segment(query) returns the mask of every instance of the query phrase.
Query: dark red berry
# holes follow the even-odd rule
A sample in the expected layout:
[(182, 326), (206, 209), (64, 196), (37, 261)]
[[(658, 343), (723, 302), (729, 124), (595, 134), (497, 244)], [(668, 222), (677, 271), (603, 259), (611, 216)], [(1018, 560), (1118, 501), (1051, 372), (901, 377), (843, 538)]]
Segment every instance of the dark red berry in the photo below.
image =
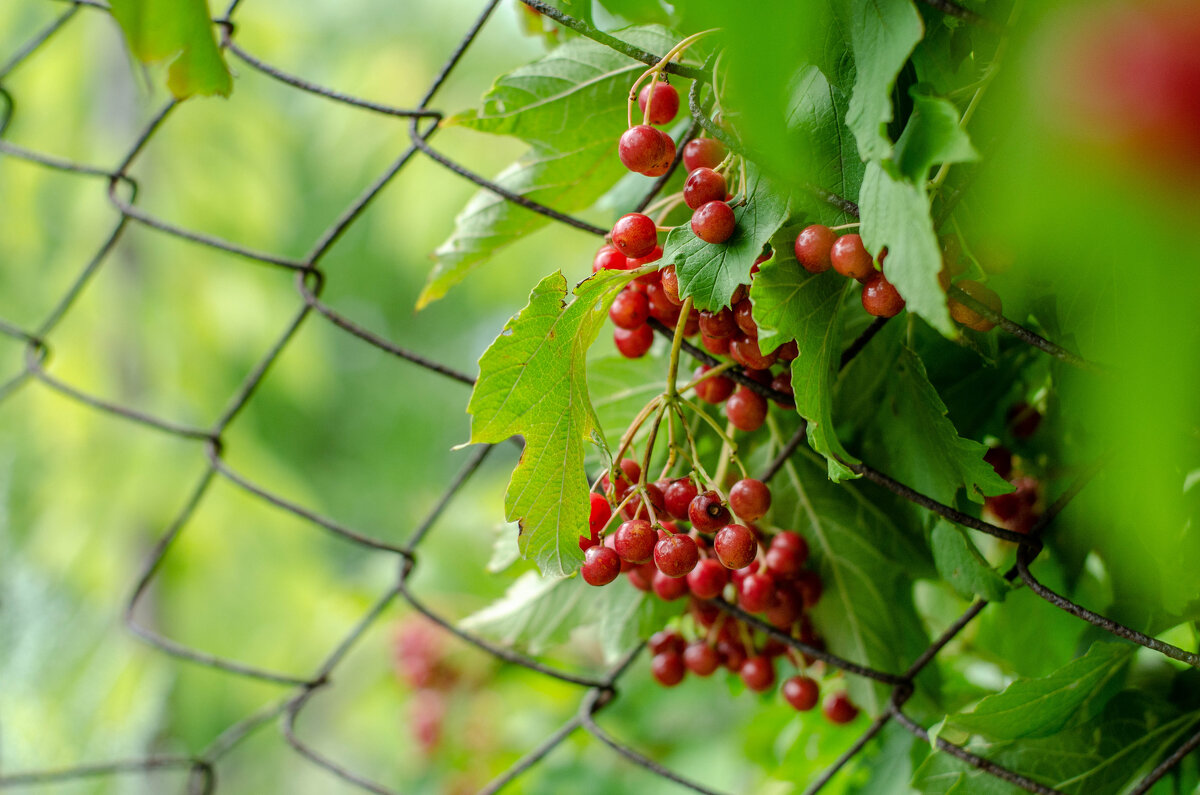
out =
[(614, 343), (623, 357), (634, 359), (639, 358), (647, 353), (651, 347), (654, 339), (654, 332), (647, 324), (634, 329), (624, 329), (618, 328), (614, 330)]
[(756, 692), (763, 692), (771, 688), (775, 681), (775, 671), (773, 663), (768, 657), (761, 655), (747, 658), (741, 667), (740, 674), (742, 679), (748, 688)]
[(687, 583), (693, 595), (699, 599), (711, 599), (720, 595), (728, 581), (728, 570), (716, 560), (709, 558), (700, 561), (694, 569), (687, 574)]
[(829, 720), (836, 724), (844, 724), (852, 722), (858, 715), (859, 710), (849, 699), (848, 695), (844, 692), (839, 692), (828, 695), (822, 705), (822, 711)]
[(686, 672), (682, 657), (679, 653), (661, 653), (654, 656), (651, 663), (652, 675), (662, 686), (672, 687), (680, 683), (683, 679)]
[(790, 370), (785, 370), (773, 378), (769, 386), (775, 391), (788, 396), (787, 402), (783, 402), (782, 398), (772, 398), (775, 403), (782, 408), (787, 409), (794, 408), (795, 403)]
[(752, 613), (762, 613), (775, 604), (776, 598), (776, 585), (774, 580), (769, 574), (762, 572), (753, 572), (743, 578), (738, 589), (738, 600), (743, 609)]
[(709, 138), (693, 139), (684, 147), (683, 162), (686, 169), (690, 172), (702, 167), (715, 168), (723, 161), (726, 155), (726, 147), (719, 141)]
[(808, 555), (808, 548), (806, 543), (801, 547), (779, 544), (773, 541), (768, 548), (765, 560), (767, 567), (774, 576), (780, 579), (791, 579), (798, 576)]
[(728, 338), (733, 336), (739, 329), (731, 309), (723, 306), (719, 311), (715, 312), (700, 311), (700, 332), (707, 337), (716, 338)]
[(725, 242), (735, 233), (736, 219), (732, 209), (725, 201), (710, 201), (694, 211), (691, 221), (691, 229), (696, 236), (705, 242), (712, 244), (720, 244)]
[(801, 676), (793, 676), (783, 682), (782, 693), (787, 702), (795, 709), (799, 711), (809, 711), (817, 704), (819, 697), (819, 687), (817, 682), (809, 677)]
[(797, 261), (809, 272), (814, 274), (823, 272), (832, 268), (831, 255), (831, 250), (837, 238), (836, 232), (824, 225), (811, 225), (802, 230), (798, 235), (794, 244), (794, 250)]
[[(672, 121), (678, 113), (680, 100), (677, 90), (671, 85), (654, 79), (652, 82), (641, 89), (638, 98), (639, 109), (645, 114), (648, 103), (650, 107), (649, 122), (656, 125), (664, 125)], [(651, 94), (654, 95), (651, 103)]]
[(771, 540), (771, 546), (790, 549), (802, 554), (802, 557), (807, 558), (808, 550), (808, 545), (805, 539), (797, 533), (792, 531), (780, 531), (773, 536)]
[(610, 308), (609, 315), (614, 325), (622, 329), (632, 330), (644, 325), (649, 317), (649, 302), (644, 294), (624, 289), (614, 300)]
[(699, 560), (699, 551), (693, 539), (686, 535), (680, 534), (675, 534), (656, 542), (653, 554), (655, 564), (663, 574), (669, 577), (680, 578), (686, 576), (697, 564)]
[(635, 567), (626, 572), (626, 574), (631, 584), (639, 590), (648, 592), (652, 590), (653, 576), (658, 573), (652, 561)]
[(1013, 405), (1008, 411), (1006, 415), (1008, 426), (1013, 436), (1019, 439), (1026, 439), (1031, 437), (1039, 427), (1042, 417), (1039, 411), (1027, 403), (1022, 401)]
[(758, 328), (752, 314), (753, 307), (750, 300), (744, 298), (733, 305), (733, 311), (735, 322), (738, 327), (746, 336), (757, 339), (758, 335)]
[(593, 273), (603, 269), (614, 270), (624, 270), (628, 269), (628, 261), (626, 257), (612, 245), (606, 243), (597, 253), (593, 262)]
[(776, 589), (776, 603), (765, 611), (766, 620), (778, 629), (787, 630), (801, 617), (803, 609), (802, 597), (791, 589), (778, 585)]
[(669, 265), (659, 271), (660, 275), (660, 282), (665, 296), (668, 300), (677, 305), (684, 303), (679, 294), (678, 276), (674, 265)]
[(882, 273), (876, 273), (864, 283), (861, 295), (862, 305), (868, 313), (877, 317), (889, 318), (894, 316), (904, 309), (905, 302), (893, 285), (886, 279)]
[(758, 544), (752, 531), (741, 525), (731, 524), (719, 529), (714, 538), (713, 548), (720, 562), (727, 568), (736, 570), (745, 568), (753, 562), (758, 552)]
[(758, 430), (765, 421), (768, 407), (764, 397), (742, 386), (726, 401), (725, 408), (729, 421), (737, 428), (743, 431), (750, 432)]
[(664, 500), (666, 511), (674, 518), (683, 521), (688, 521), (688, 507), (698, 492), (696, 487), (690, 478), (681, 478), (672, 482), (664, 491)]
[(652, 655), (667, 653), (682, 654), (686, 646), (686, 640), (677, 632), (670, 629), (663, 629), (651, 635), (647, 642), (647, 647)]
[(798, 344), (795, 340), (791, 340), (776, 348), (780, 361), (787, 362), (793, 361), (794, 359), (798, 358), (799, 354)]
[(648, 168), (640, 172), (645, 176), (656, 177), (661, 176), (669, 171), (676, 154), (676, 144), (670, 135), (662, 131), (656, 131), (660, 138), (662, 148), (659, 152), (658, 159)]
[(722, 663), (730, 672), (739, 672), (747, 657), (744, 647), (740, 642), (728, 640), (719, 640), (716, 646), (718, 652), (721, 658)]
[(730, 355), (736, 362), (744, 367), (755, 370), (768, 370), (778, 357), (775, 350), (768, 354), (762, 352), (757, 339), (743, 335), (739, 335), (730, 341)]
[[(719, 374), (698, 382), (695, 389), (697, 395), (706, 402), (712, 404), (718, 404), (723, 402), (734, 392), (735, 384), (731, 379)], [(698, 377), (712, 368), (708, 366), (702, 366), (695, 371), (695, 376)]]
[(689, 609), (693, 617), (699, 626), (706, 628), (710, 627), (715, 623), (717, 618), (721, 616), (722, 612), (717, 606), (709, 602), (692, 599), (689, 605)]
[(664, 601), (673, 601), (688, 595), (690, 591), (685, 577), (671, 577), (656, 570), (651, 579), (651, 588), (658, 597)]
[(1013, 467), (1012, 452), (1003, 446), (996, 446), (990, 448), (984, 456), (984, 460), (991, 465), (996, 472), (1001, 478), (1008, 479), (1012, 472)]
[(815, 571), (805, 570), (800, 572), (792, 583), (793, 588), (800, 594), (805, 609), (810, 611), (819, 601), (824, 587), (819, 576)]
[(612, 243), (618, 250), (628, 258), (636, 259), (651, 254), (657, 244), (657, 229), (652, 219), (641, 213), (630, 213), (623, 216), (614, 224), (611, 234)]
[(683, 194), (684, 200), (688, 207), (695, 210), (711, 201), (723, 201), (727, 194), (727, 187), (725, 178), (719, 173), (709, 168), (697, 168), (690, 173), (684, 185)]
[(619, 139), (618, 152), (621, 161), (629, 170), (639, 173), (643, 173), (661, 161), (665, 144), (659, 131), (648, 125), (637, 125), (626, 130)]
[(730, 513), (717, 492), (709, 490), (698, 495), (690, 502), (688, 510), (688, 517), (697, 531), (707, 533), (715, 532), (729, 523)]
[(857, 234), (847, 234), (839, 237), (834, 242), (830, 251), (830, 259), (833, 269), (844, 276), (862, 281), (870, 277), (875, 271), (873, 260), (863, 243), (861, 236)]
[[(624, 507), (623, 513), (627, 519), (650, 519), (650, 514), (643, 505), (642, 497), (638, 495), (631, 498)], [(664, 511), (664, 495), (661, 488), (655, 483), (647, 483), (645, 489), (651, 506), (655, 513), (655, 518)]]
[(702, 335), (701, 342), (705, 349), (714, 355), (726, 355), (729, 350), (730, 338), (713, 338)]
[(702, 641), (695, 641), (687, 646), (683, 653), (683, 661), (688, 670), (700, 676), (709, 676), (716, 670), (720, 663), (720, 657), (715, 648)]
[(766, 514), (771, 504), (771, 491), (762, 481), (751, 478), (745, 478), (735, 483), (731, 488), (729, 494), (729, 505), (734, 514), (746, 521), (751, 522), (756, 521)]
[(648, 300), (650, 315), (667, 325), (675, 325), (681, 313), (681, 307), (670, 300), (667, 296), (661, 284), (651, 284), (646, 286), (646, 295)]
[(588, 548), (585, 552), (585, 558), (581, 570), (582, 576), (587, 583), (594, 586), (602, 586), (610, 583), (615, 580), (620, 573), (621, 563), (617, 553), (607, 547), (596, 545)]
[(618, 527), (614, 535), (614, 549), (622, 560), (637, 564), (642, 564), (652, 559), (654, 546), (657, 541), (657, 534), (648, 521), (640, 519), (625, 522)]

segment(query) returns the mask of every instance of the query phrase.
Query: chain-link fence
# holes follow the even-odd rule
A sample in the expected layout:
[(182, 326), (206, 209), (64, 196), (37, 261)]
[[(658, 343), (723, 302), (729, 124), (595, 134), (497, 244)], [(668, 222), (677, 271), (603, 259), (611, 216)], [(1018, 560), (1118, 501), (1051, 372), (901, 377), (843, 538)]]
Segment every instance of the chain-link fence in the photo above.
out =
[[(209, 464), (146, 560), (125, 608), (125, 621), (131, 630), (163, 653), (234, 676), (276, 683), (292, 688), (282, 701), (231, 726), (199, 754), (151, 756), (59, 769), (0, 774), (0, 787), (11, 788), (90, 777), (135, 774), (170, 768), (187, 770), (189, 792), (207, 793), (217, 790), (216, 767), (222, 757), (253, 732), (278, 719), (285, 740), (302, 756), (361, 789), (379, 793), (392, 792), (313, 748), (297, 733), (297, 720), (314, 694), (324, 687), (352, 647), (394, 601), (401, 600), (465, 642), (511, 664), (578, 686), (582, 694), (577, 714), (482, 790), (494, 793), (521, 776), (574, 733), (584, 730), (634, 764), (696, 792), (713, 791), (660, 765), (597, 724), (598, 716), (619, 696), (618, 683), (640, 650), (634, 649), (602, 676), (588, 677), (561, 670), (466, 632), (425, 605), (410, 585), (420, 547), (435, 522), (487, 456), (491, 446), (480, 446), (404, 544), (393, 544), (369, 536), (264, 489), (223, 459), (223, 439), (270, 369), (309, 318), (315, 316), (400, 360), (470, 386), (474, 379), (373, 333), (322, 302), (322, 259), (401, 170), (421, 154), (506, 199), (601, 239), (607, 231), (512, 193), (437, 152), (430, 141), (443, 114), (431, 105), (440, 88), (487, 22), (501, 0), (488, 0), (414, 108), (391, 107), (319, 86), (260, 60), (237, 44), (235, 15), (241, 0), (235, 0), (216, 21), (222, 47), (242, 63), (300, 91), (388, 117), (407, 119), (410, 144), (319, 236), (310, 251), (300, 260), (255, 250), (159, 219), (136, 206), (138, 185), (128, 172), (150, 141), (170, 120), (178, 102), (168, 102), (151, 119), (114, 169), (76, 162), (0, 141), (0, 154), (107, 184), (107, 196), (121, 216), (41, 325), (25, 330), (0, 319), (0, 332), (24, 344), (24, 369), (0, 387), (0, 401), (33, 381), (89, 407), (202, 446)], [(132, 223), (261, 264), (294, 272), (300, 304), (276, 340), (230, 398), (225, 409), (210, 427), (192, 427), (96, 397), (46, 371), (52, 336)], [(311, 677), (299, 677), (255, 667), (180, 644), (137, 622), (136, 608), (214, 482), (223, 478), (258, 498), (351, 543), (396, 556), (396, 580), (347, 634), (339, 639)], [(891, 722), (970, 765), (1031, 792), (1056, 793), (1054, 789), (929, 733), (903, 711), (917, 675), (989, 605), (978, 599), (903, 671), (882, 671), (812, 647), (719, 599), (717, 606), (782, 643), (845, 672), (891, 687), (891, 699), (865, 732), (805, 790), (817, 793)], [(1006, 574), (1055, 606), (1114, 635), (1197, 668), (1200, 656), (1143, 634), (1074, 603), (1042, 584), (1030, 568), (1041, 550), (1040, 533), (1094, 475), (1099, 462), (1046, 510), (1029, 535), (1015, 533), (962, 513), (921, 494), (865, 464), (849, 466), (866, 479), (954, 523), (1018, 544), (1017, 564)], [(59, 16), (16, 50), (0, 68), (1, 135), (21, 104), (4, 86), (4, 79), (80, 14), (108, 14), (101, 0), (71, 0)], [(960, 291), (955, 296), (1023, 342), (1074, 367), (1100, 369), (1032, 331), (995, 314)], [(554, 21), (650, 66), (660, 59), (537, 0), (521, 0)], [(708, 118), (699, 99), (699, 87), (710, 79), (705, 71), (670, 63), (665, 70), (694, 80), (689, 103), (694, 122), (687, 138), (704, 129), (733, 148), (737, 144)], [(1157, 764), (1131, 792), (1144, 793), (1200, 745), (1199, 731)], [(803, 425), (761, 476), (770, 479), (804, 440)], [(863, 349), (885, 321), (878, 320), (842, 355), (843, 366)], [(734, 369), (728, 374), (739, 383), (768, 397), (785, 397)], [(986, 22), (950, 2), (928, 4), (978, 25)], [(705, 352), (685, 343), (685, 351), (702, 364), (717, 364)], [(647, 206), (670, 177), (671, 171), (657, 181), (640, 206)], [(858, 208), (838, 196), (824, 197), (855, 216)]]

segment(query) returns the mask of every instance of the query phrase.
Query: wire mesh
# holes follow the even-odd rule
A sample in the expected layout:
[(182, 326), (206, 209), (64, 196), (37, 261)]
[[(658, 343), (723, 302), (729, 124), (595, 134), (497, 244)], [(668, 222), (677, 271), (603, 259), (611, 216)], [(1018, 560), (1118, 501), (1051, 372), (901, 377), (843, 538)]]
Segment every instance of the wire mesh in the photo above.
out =
[[(488, 0), (448, 57), (415, 108), (392, 107), (315, 84), (260, 60), (237, 43), (234, 15), (241, 0), (235, 0), (214, 23), (220, 33), (220, 46), (243, 64), (296, 90), (384, 116), (408, 118), (410, 145), (325, 228), (301, 260), (259, 251), (157, 218), (136, 206), (138, 183), (127, 173), (153, 136), (168, 122), (178, 102), (168, 102), (150, 119), (114, 170), (68, 160), (0, 140), (0, 154), (63, 172), (107, 181), (107, 197), (121, 216), (41, 324), (29, 331), (0, 319), (0, 333), (25, 344), (25, 367), (0, 387), (0, 402), (35, 381), (71, 400), (165, 434), (202, 443), (208, 465), (153, 548), (134, 585), (123, 616), (130, 630), (165, 654), (235, 676), (275, 683), (292, 688), (281, 700), (227, 728), (205, 750), (193, 755), (162, 755), (0, 775), (0, 789), (170, 769), (186, 769), (189, 793), (217, 791), (216, 767), (222, 757), (253, 732), (278, 719), (284, 738), (299, 755), (360, 789), (385, 794), (393, 792), (313, 748), (297, 732), (298, 719), (313, 695), (328, 683), (339, 663), (394, 600), (402, 600), (454, 636), (501, 660), (583, 688), (577, 714), (480, 791), (495, 793), (525, 774), (576, 732), (584, 730), (633, 764), (695, 792), (711, 793), (709, 788), (669, 770), (602, 728), (596, 719), (619, 696), (618, 683), (641, 649), (636, 647), (601, 677), (580, 676), (495, 644), (462, 629), (424, 604), (412, 590), (410, 579), (417, 566), (416, 551), (446, 507), (465, 486), (492, 448), (480, 445), (405, 543), (397, 545), (366, 535), (260, 487), (223, 460), (224, 434), (254, 396), (264, 377), (311, 315), (401, 360), (469, 386), (475, 381), (469, 376), (371, 332), (322, 302), (322, 259), (390, 181), (420, 154), (503, 198), (589, 235), (604, 236), (606, 230), (511, 192), (438, 152), (429, 142), (444, 114), (430, 104), (501, 1)], [(45, 366), (52, 349), (48, 339), (106, 261), (131, 223), (265, 265), (294, 271), (300, 305), (266, 353), (231, 396), (211, 428), (192, 427), (96, 397), (48, 373)], [(180, 644), (137, 622), (137, 608), (170, 551), (218, 477), (324, 531), (356, 545), (396, 556), (397, 578), (308, 677), (255, 667)], [(1021, 581), (1045, 601), (1109, 633), (1197, 668), (1200, 655), (1152, 638), (1068, 600), (1039, 581), (1031, 569), (1042, 547), (1039, 535), (1096, 473), (1100, 464), (1085, 473), (1042, 516), (1027, 536), (973, 518), (918, 492), (864, 463), (846, 465), (853, 471), (893, 493), (951, 521), (1018, 545), (1017, 563), (1004, 577)], [(818, 792), (892, 721), (928, 743), (930, 734), (903, 712), (914, 691), (914, 678), (989, 605), (978, 599), (902, 672), (882, 671), (810, 646), (718, 598), (715, 606), (793, 648), (847, 673), (892, 687), (886, 708), (836, 762), (807, 785), (806, 793)], [(109, 13), (106, 5), (96, 0), (68, 0), (63, 12), (24, 43), (0, 66), (1, 136), (17, 107), (3, 80), (81, 13)], [(1073, 366), (1097, 372), (1102, 369), (954, 289), (954, 297), (1028, 345)], [(520, 0), (556, 22), (650, 66), (659, 58), (538, 0)], [(1054, 789), (979, 756), (938, 736), (934, 747), (1031, 793), (1057, 793)], [(736, 150), (738, 144), (710, 119), (698, 97), (698, 87), (709, 79), (707, 70), (671, 63), (665, 70), (695, 80), (688, 102), (694, 122), (684, 141), (704, 129)], [(1138, 783), (1133, 793), (1144, 793), (1200, 746), (1200, 731), (1185, 740)], [(803, 424), (762, 474), (763, 481), (773, 477), (805, 439)], [(874, 322), (842, 355), (842, 367), (862, 351), (886, 321)], [(927, 4), (974, 24), (993, 24), (947, 0)], [(770, 398), (789, 399), (734, 369), (727, 374), (739, 383)], [(857, 217), (857, 206), (841, 197), (822, 192), (822, 199)], [(682, 349), (701, 364), (717, 364), (706, 352), (684, 342)], [(670, 177), (670, 172), (657, 181), (640, 205), (645, 208)], [(668, 328), (652, 321), (657, 333), (670, 336)], [(673, 171), (684, 149), (681, 140)]]

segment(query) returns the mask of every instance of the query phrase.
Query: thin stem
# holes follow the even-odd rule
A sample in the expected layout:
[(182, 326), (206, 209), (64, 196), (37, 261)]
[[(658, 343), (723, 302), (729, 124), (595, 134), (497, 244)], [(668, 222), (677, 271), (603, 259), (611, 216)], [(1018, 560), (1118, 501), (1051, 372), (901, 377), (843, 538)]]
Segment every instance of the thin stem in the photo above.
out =
[(686, 324), (686, 320), (692, 308), (692, 297), (687, 297), (681, 306), (679, 320), (677, 321), (670, 354), (666, 396), (666, 401), (671, 402), (677, 398), (678, 392), (676, 382), (680, 355)]
[(682, 394), (697, 387), (701, 383), (706, 380), (715, 377), (725, 371), (737, 366), (736, 362), (732, 361), (725, 361), (701, 374), (701, 375), (678, 389), (678, 393)]
[[(632, 108), (637, 98), (638, 87), (649, 77), (655, 80), (669, 62), (702, 36), (716, 31), (718, 29), (710, 29), (692, 35), (685, 38), (678, 43), (661, 58), (658, 63), (648, 69), (639, 76), (631, 87), (628, 99), (627, 110), (628, 127), (632, 127)], [(651, 90), (644, 113), (643, 124), (649, 124), (650, 111), (656, 91)]]
[(856, 228), (860, 226), (860, 222), (853, 222), (835, 226), (829, 228), (833, 231), (839, 231), (847, 229)]

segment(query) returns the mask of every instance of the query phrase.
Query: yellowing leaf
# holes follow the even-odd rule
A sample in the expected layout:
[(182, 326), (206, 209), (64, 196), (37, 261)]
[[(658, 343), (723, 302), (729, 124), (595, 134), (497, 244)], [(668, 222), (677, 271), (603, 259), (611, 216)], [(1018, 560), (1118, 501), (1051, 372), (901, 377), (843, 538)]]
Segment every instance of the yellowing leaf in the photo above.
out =
[(111, 11), (124, 33), (133, 55), (144, 63), (170, 61), (167, 86), (176, 99), (185, 99), (195, 94), (228, 96), (232, 89), (232, 79), (215, 39), (205, 0), (111, 0)]

